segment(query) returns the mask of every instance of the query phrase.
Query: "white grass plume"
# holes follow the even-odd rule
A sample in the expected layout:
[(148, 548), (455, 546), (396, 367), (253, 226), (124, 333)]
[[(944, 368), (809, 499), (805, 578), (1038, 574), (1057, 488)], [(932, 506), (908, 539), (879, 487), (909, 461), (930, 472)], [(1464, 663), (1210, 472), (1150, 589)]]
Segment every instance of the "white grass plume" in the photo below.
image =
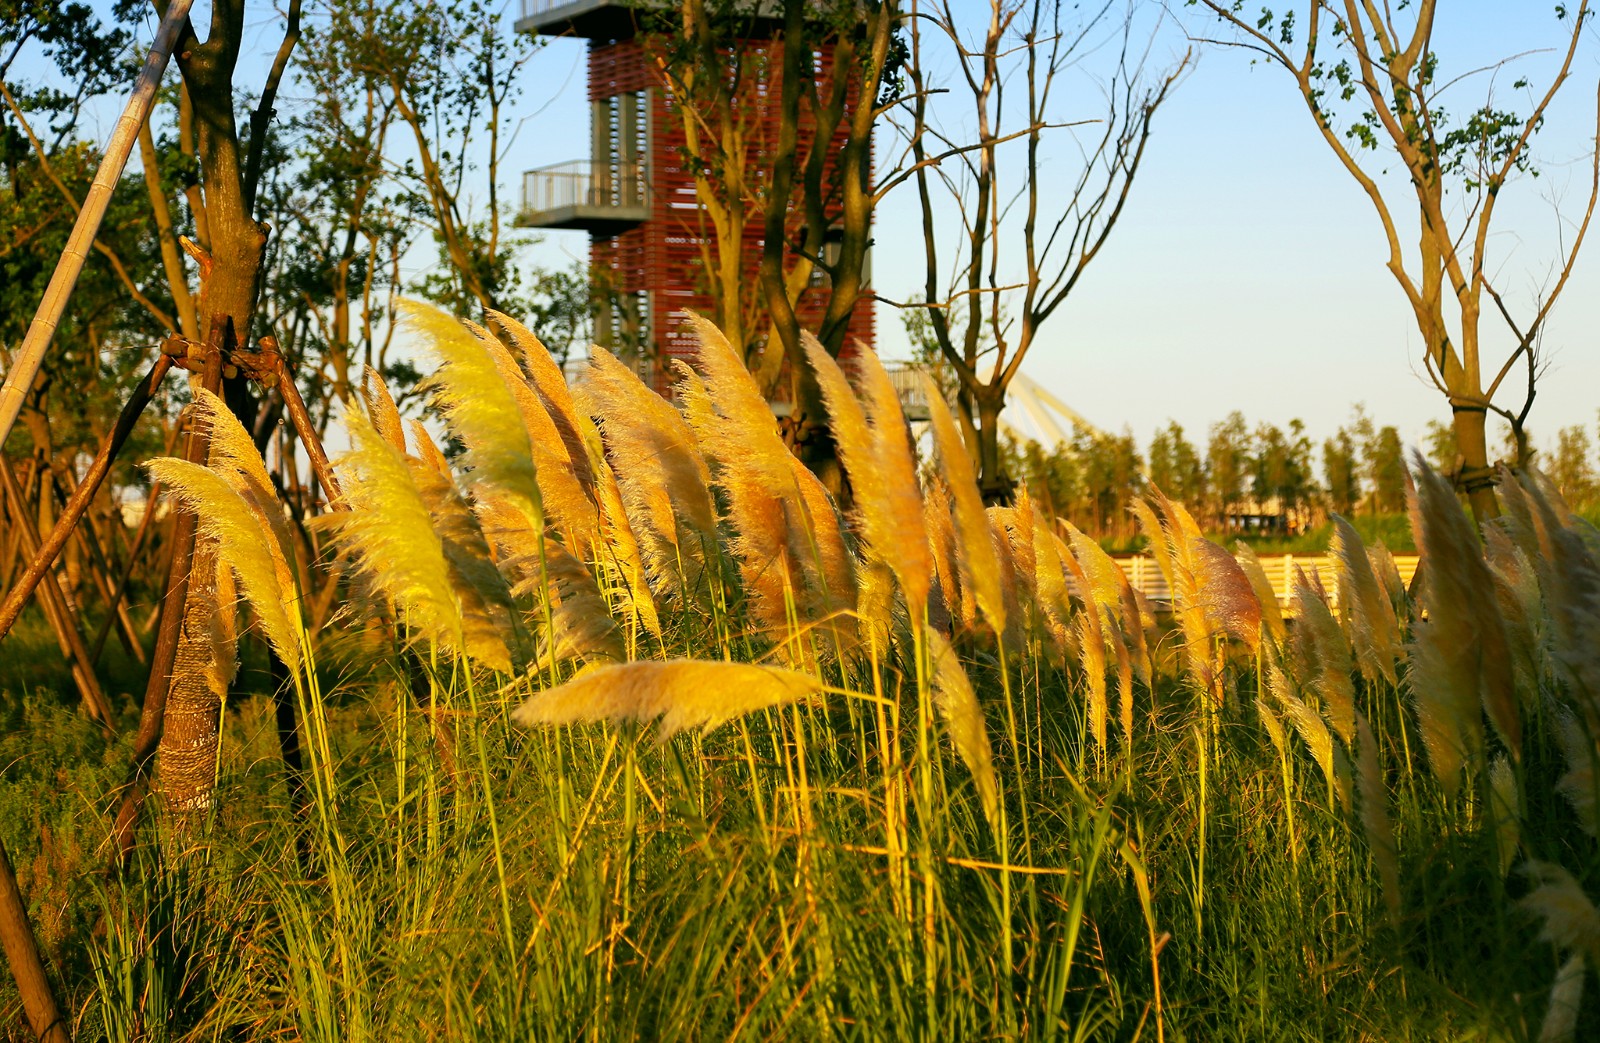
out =
[(560, 437), (572, 466), (574, 475), (585, 488), (593, 487), (593, 477), (589, 470), (582, 433), (582, 422), (563, 372), (537, 336), (516, 320), (503, 313), (491, 309), (486, 311), (486, 320), (505, 333), (519, 353), (524, 369), (531, 381)]
[(867, 409), (853, 392), (841, 368), (814, 337), (802, 337), (830, 417), (830, 426), (844, 467), (851, 478), (868, 550), (889, 565), (899, 583), (913, 617), (922, 615), (932, 583), (931, 555), (925, 539), (905, 539), (906, 527), (920, 525), (923, 514), (921, 496), (897, 395), (875, 355), (865, 351), (858, 362)]
[(1364, 546), (1354, 527), (1340, 515), (1332, 514), (1334, 530), (1329, 550), (1338, 563), (1341, 608), (1350, 628), (1351, 642), (1363, 675), (1371, 682), (1381, 678), (1391, 685), (1398, 683), (1395, 664), (1398, 653), (1399, 629), (1393, 606), (1379, 584)]
[(176, 458), (157, 458), (144, 464), (149, 475), (164, 486), (184, 508), (195, 514), (201, 534), (215, 542), (220, 556), (238, 577), (240, 589), (256, 613), (262, 632), (281, 661), (297, 674), (301, 663), (297, 592), (274, 536), (244, 497), (220, 475), (206, 467)]
[[(1515, 694), (1514, 669), (1493, 583), (1479, 540), (1453, 489), (1416, 454), (1408, 499), (1413, 528), (1422, 562), (1421, 602), (1428, 619), (1424, 633), (1434, 647), (1429, 663), (1433, 682), (1450, 689), (1444, 703), (1453, 709), (1466, 706), (1464, 700), (1479, 702), (1514, 759), (1520, 759), (1521, 722)], [(1480, 722), (1460, 720), (1457, 725), (1468, 735), (1482, 727)]]
[[(377, 593), (391, 602), (420, 636), (449, 653), (466, 653), (462, 610), (453, 588), (444, 548), (406, 458), (378, 433), (358, 407), (347, 403), (345, 420), (353, 448), (336, 462), (344, 478), (344, 496), (352, 509), (323, 516), (315, 523), (333, 530), (336, 543), (349, 549)], [(494, 655), (490, 666), (509, 661)]]
[(1388, 797), (1379, 756), (1377, 741), (1364, 715), (1357, 712), (1355, 716), (1356, 738), (1354, 745), (1358, 810), (1368, 846), (1378, 870), (1387, 911), (1391, 917), (1398, 917), (1401, 910), (1401, 897), (1396, 837), (1388, 811)]
[(1318, 694), (1323, 711), (1339, 736), (1349, 745), (1355, 741), (1356, 713), (1352, 655), (1344, 635), (1322, 592), (1308, 580), (1303, 570), (1296, 566), (1293, 588), (1296, 611), (1296, 626), (1292, 647), (1297, 680)]
[(1000, 826), (998, 785), (992, 761), (992, 753), (982, 710), (963, 666), (944, 638), (931, 629), (926, 632), (936, 706), (941, 714), (954, 746), (973, 777), (983, 811), (992, 829), (998, 833)]
[(957, 537), (955, 548), (963, 570), (962, 574), (971, 584), (975, 602), (997, 635), (1005, 631), (1007, 622), (1000, 588), (999, 571), (972, 463), (946, 403), (936, 383), (925, 372), (922, 377), (925, 396), (928, 402), (934, 447), (951, 501), (954, 530)]
[(402, 453), (406, 451), (404, 428), (394, 399), (381, 374), (371, 366), (364, 366), (361, 393), (368, 416), (377, 432), (396, 449)]
[(425, 384), (452, 431), (468, 449), (462, 464), (474, 483), (506, 497), (525, 514), (534, 530), (543, 531), (544, 516), (532, 449), (518, 406), (483, 341), (464, 324), (435, 308), (409, 301), (401, 303), (400, 313), (404, 324), (422, 337), (426, 348), (442, 363)]
[(1536, 886), (1517, 905), (1540, 921), (1542, 927), (1539, 937), (1563, 953), (1580, 953), (1593, 963), (1600, 964), (1600, 913), (1574, 877), (1562, 866), (1542, 861), (1528, 861), (1521, 869)]
[(1276, 594), (1254, 550), (1242, 541), (1234, 543), (1234, 556), (1253, 589), (1261, 611), (1261, 619), (1266, 632), (1280, 647), (1284, 645), (1288, 633)]
[(810, 698), (823, 690), (819, 679), (793, 671), (739, 663), (679, 659), (663, 661), (651, 660), (589, 668), (560, 686), (532, 696), (513, 712), (512, 719), (525, 726), (555, 726), (603, 720), (644, 723), (660, 718), (656, 740), (663, 743), (682, 730), (697, 727), (705, 733), (748, 713)]

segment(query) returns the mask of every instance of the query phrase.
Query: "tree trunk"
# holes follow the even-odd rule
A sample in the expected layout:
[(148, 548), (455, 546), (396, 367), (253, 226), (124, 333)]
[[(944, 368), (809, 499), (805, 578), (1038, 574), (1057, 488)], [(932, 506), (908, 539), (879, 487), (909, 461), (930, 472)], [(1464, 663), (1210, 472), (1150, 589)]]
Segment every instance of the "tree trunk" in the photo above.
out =
[(1458, 485), (1465, 491), (1475, 519), (1480, 526), (1500, 513), (1494, 490), (1495, 480), (1494, 472), (1489, 467), (1486, 432), (1486, 411), (1480, 408), (1458, 408), (1452, 415), (1458, 453), (1461, 457), (1461, 466), (1458, 476)]

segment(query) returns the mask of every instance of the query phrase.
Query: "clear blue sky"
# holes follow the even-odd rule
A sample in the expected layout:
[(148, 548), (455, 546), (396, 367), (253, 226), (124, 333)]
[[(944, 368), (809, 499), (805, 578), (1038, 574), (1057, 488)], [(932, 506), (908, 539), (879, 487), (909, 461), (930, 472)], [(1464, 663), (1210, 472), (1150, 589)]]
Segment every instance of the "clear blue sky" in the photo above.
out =
[[(1073, 297), (1050, 321), (1024, 368), (1102, 428), (1131, 428), (1142, 443), (1170, 417), (1198, 435), (1232, 409), (1280, 424), (1298, 416), (1320, 438), (1345, 421), (1356, 401), (1415, 441), (1428, 419), (1445, 417), (1440, 398), (1421, 374), (1417, 333), (1396, 283), (1383, 267), (1386, 251), (1372, 207), (1317, 135), (1287, 76), (1240, 51), (1195, 45), (1196, 66), (1160, 114), (1141, 176), (1118, 230)], [(1518, 182), (1503, 193), (1492, 262), (1499, 283), (1524, 301), (1546, 278), (1558, 232), (1551, 196), (1575, 210), (1586, 196), (1600, 43), (1590, 28), (1568, 83), (1536, 145), (1541, 178)], [(1599, 242), (1590, 242), (1543, 341), (1550, 365), (1531, 421), (1536, 437), (1575, 422), (1595, 431), (1600, 392)], [(518, 171), (585, 156), (589, 138), (582, 43), (556, 40), (530, 64), (503, 190), (515, 199)], [(1445, 0), (1436, 39), (1443, 79), (1509, 55), (1563, 43), (1549, 0)], [(916, 292), (923, 280), (916, 199), (901, 190), (878, 212), (874, 269), (879, 293), (896, 300)], [(1155, 43), (1150, 67), (1161, 68), (1187, 49), (1186, 28), (1202, 36), (1216, 32), (1196, 10), (1176, 2)], [(240, 81), (256, 84), (277, 41), (276, 18), (258, 5)], [(532, 253), (546, 264), (587, 255), (585, 235), (553, 232)], [(890, 357), (907, 351), (898, 312), (880, 304), (877, 320), (881, 349)], [(1502, 100), (1516, 74), (1547, 83), (1555, 55), (1526, 56), (1499, 80)], [(1061, 93), (1053, 118), (1067, 121), (1098, 116), (1096, 94)], [(1452, 108), (1460, 112), (1480, 105), (1488, 80), (1478, 76), (1459, 87)], [(962, 0), (977, 30), (987, 17), (983, 4)], [(1403, 203), (1395, 208), (1402, 223), (1412, 220)]]

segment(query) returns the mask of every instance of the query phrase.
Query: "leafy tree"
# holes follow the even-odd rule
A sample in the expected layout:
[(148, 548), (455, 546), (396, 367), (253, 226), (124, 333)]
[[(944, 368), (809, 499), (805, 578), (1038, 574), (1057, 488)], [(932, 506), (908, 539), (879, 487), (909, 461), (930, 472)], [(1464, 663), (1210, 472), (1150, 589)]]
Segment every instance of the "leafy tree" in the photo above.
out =
[(1334, 437), (1325, 440), (1323, 447), (1323, 478), (1328, 509), (1344, 515), (1352, 515), (1361, 498), (1361, 480), (1355, 439), (1348, 429), (1341, 427)]
[(1209, 505), (1212, 523), (1219, 528), (1228, 529), (1230, 517), (1244, 498), (1251, 465), (1251, 448), (1249, 431), (1243, 413), (1234, 410), (1226, 419), (1211, 426), (1207, 450), (1208, 486), (1210, 494)]
[[(1434, 50), (1437, 0), (1392, 5), (1349, 1), (1313, 0), (1249, 14), (1234, 0), (1189, 0), (1202, 5), (1238, 34), (1224, 43), (1245, 48), (1288, 74), (1327, 146), (1367, 196), (1378, 217), (1388, 245), (1387, 267), (1404, 293), (1422, 337), (1426, 369), (1451, 408), (1459, 466), (1454, 472), (1480, 521), (1498, 513), (1486, 441), (1486, 414), (1495, 411), (1520, 431), (1533, 404), (1540, 329), (1567, 283), (1600, 192), (1600, 146), (1593, 155), (1593, 177), (1586, 207), (1551, 267), (1556, 276), (1520, 320), (1492, 280), (1491, 231), (1503, 190), (1519, 175), (1533, 172), (1530, 145), (1557, 93), (1571, 74), (1591, 9), (1585, 0), (1573, 12), (1563, 3), (1554, 7), (1563, 39), (1560, 67), (1549, 83), (1536, 91), (1528, 77), (1517, 78), (1512, 89), (1527, 93), (1528, 105), (1519, 112), (1496, 95), (1496, 73), (1512, 59), (1491, 63), (1477, 72), (1489, 76), (1489, 85), (1465, 112), (1446, 108), (1448, 93), (1463, 90), (1474, 73), (1441, 76), (1441, 58)], [(1487, 307), (1499, 313), (1517, 346), (1497, 369), (1483, 369), (1482, 318)], [(1502, 405), (1496, 398), (1519, 361), (1527, 373), (1525, 397), (1519, 406)], [(1419, 243), (1415, 255), (1405, 252), (1400, 208), (1406, 199), (1413, 205)], [(1385, 193), (1378, 180), (1383, 170), (1398, 161), (1410, 191)]]
[(1181, 425), (1174, 421), (1158, 431), (1149, 445), (1149, 475), (1152, 482), (1169, 496), (1185, 503), (1197, 504), (1205, 500), (1207, 478), (1204, 464), (1195, 448), (1187, 439)]
[(1390, 425), (1384, 425), (1362, 444), (1363, 466), (1370, 490), (1368, 503), (1372, 513), (1385, 514), (1399, 513), (1405, 511), (1406, 468), (1402, 441), (1396, 428)]
[(1597, 486), (1592, 443), (1587, 432), (1582, 426), (1574, 425), (1563, 428), (1558, 432), (1555, 449), (1548, 459), (1548, 475), (1572, 506), (1590, 506), (1597, 500)]
[(1297, 419), (1291, 421), (1287, 435), (1274, 424), (1262, 424), (1257, 428), (1250, 478), (1252, 493), (1258, 504), (1276, 504), (1280, 514), (1292, 524), (1310, 503), (1314, 489), (1311, 460), (1311, 445), (1302, 422)]

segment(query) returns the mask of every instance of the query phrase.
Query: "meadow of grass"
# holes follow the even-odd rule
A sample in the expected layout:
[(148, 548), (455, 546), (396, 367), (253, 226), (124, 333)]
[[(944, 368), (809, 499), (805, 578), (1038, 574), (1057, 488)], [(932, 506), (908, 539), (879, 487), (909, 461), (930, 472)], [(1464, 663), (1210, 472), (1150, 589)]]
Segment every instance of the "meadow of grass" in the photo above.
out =
[(1184, 509), (1153, 492), (1139, 518), (1176, 598), (1170, 607), (1145, 604), (1095, 542), (1021, 503), (984, 509), (953, 425), (934, 402), (934, 460), (918, 471), (892, 389), (869, 356), (849, 373), (816, 358), (851, 495), (846, 512), (786, 450), (743, 367), (711, 327), (672, 407), (602, 352), (583, 385), (569, 390), (531, 333), (496, 315), (494, 333), (416, 309), (409, 320), (436, 348), (435, 403), (466, 454), (448, 461), (419, 424), (407, 431), (375, 376), (350, 410), (344, 510), (321, 524), (352, 566), (337, 652), (301, 624), (297, 554), (258, 462), (231, 455), (223, 409), (210, 469), (157, 462), (234, 568), (252, 621), (289, 670), (306, 758), (302, 775), (285, 769), (261, 672), (233, 686), (207, 803), (149, 816), (127, 868), (110, 874), (109, 816), (128, 752), (42, 690), (6, 703), (0, 824), (80, 1040), (633, 1039), (1587, 1039), (1600, 1021), (1581, 997), (1600, 952), (1594, 765), (1600, 728), (1600, 540), (1534, 475), (1502, 475), (1503, 517), (1479, 534), (1446, 484), (1418, 464), (1411, 525), (1424, 564), (1407, 591), (1384, 551), (1335, 521), (1336, 592), (1302, 576), (1286, 620), (1250, 553), (1207, 541)]

